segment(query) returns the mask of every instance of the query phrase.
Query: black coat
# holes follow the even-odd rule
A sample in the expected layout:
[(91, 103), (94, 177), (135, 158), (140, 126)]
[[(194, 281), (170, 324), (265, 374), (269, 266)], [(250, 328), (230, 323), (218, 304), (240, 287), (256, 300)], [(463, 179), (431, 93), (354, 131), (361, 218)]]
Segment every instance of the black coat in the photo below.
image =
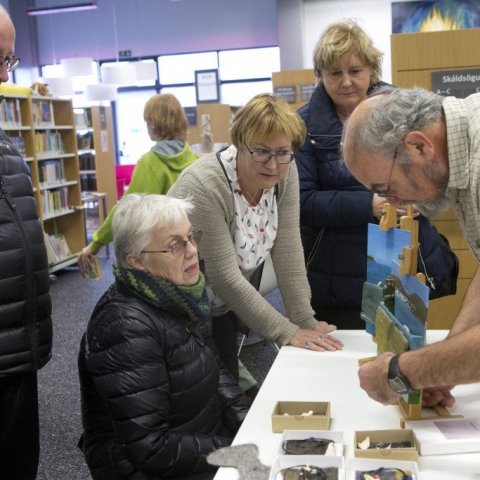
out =
[[(341, 328), (363, 328), (364, 324), (359, 318), (363, 285), (366, 277), (367, 223), (378, 223), (372, 212), (372, 193), (356, 180), (340, 159), (339, 149), (343, 127), (339, 119), (332, 101), (320, 83), (315, 90), (309, 103), (299, 110), (307, 128), (307, 138), (296, 158), (299, 175), (301, 195), (301, 230), (309, 281), (312, 291), (312, 305), (319, 319), (325, 318), (322, 313), (330, 311), (332, 315), (326, 319), (344, 318), (345, 324), (340, 321), (336, 324)], [(455, 293), (458, 262), (427, 218), (418, 216), (420, 250), (425, 263), (427, 274), (432, 277), (436, 288), (431, 291), (431, 298)], [(419, 271), (426, 273), (419, 257)]]
[(200, 321), (194, 323), (174, 305), (159, 308), (117, 281), (98, 302), (83, 339), (79, 359), (84, 436), (83, 449), (94, 480), (129, 479), (133, 480), (214, 478), (215, 468), (206, 463), (205, 456), (216, 449), (230, 444), (251, 403), (230, 374), (219, 366), (218, 359), (211, 346), (211, 323)]
[(46, 364), (51, 357), (52, 336), (51, 301), (49, 293), (49, 272), (42, 227), (38, 219), (29, 169), (19, 152), (13, 146), (4, 132), (0, 129), (0, 377), (21, 372), (36, 371)]

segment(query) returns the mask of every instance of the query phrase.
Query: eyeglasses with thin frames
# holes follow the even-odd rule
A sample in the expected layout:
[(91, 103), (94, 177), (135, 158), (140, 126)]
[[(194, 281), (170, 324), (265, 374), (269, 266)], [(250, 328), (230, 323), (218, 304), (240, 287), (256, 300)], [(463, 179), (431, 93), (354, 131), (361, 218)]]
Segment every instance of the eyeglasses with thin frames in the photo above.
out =
[(11, 56), (0, 56), (0, 67), (6, 66), (7, 72), (10, 72), (14, 70), (18, 65), (21, 59), (17, 57), (13, 55)]
[(247, 145), (246, 148), (249, 152), (251, 154), (252, 158), (255, 162), (262, 163), (267, 163), (273, 158), (280, 164), (287, 164), (292, 162), (294, 158), (294, 152), (288, 152), (282, 151), (274, 154), (264, 149), (257, 149), (251, 150)]
[(170, 253), (174, 258), (179, 258), (185, 255), (188, 243), (190, 243), (195, 247), (201, 242), (202, 232), (199, 230), (194, 230), (187, 236), (187, 240), (179, 240), (166, 249), (162, 250), (142, 250), (141, 253), (162, 253), (166, 254)]
[(378, 196), (384, 198), (388, 197), (390, 192), (391, 186), (392, 176), (397, 157), (398, 151), (399, 151), (400, 143), (396, 148), (393, 157), (392, 164), (387, 185), (387, 186), (384, 192), (375, 192)]

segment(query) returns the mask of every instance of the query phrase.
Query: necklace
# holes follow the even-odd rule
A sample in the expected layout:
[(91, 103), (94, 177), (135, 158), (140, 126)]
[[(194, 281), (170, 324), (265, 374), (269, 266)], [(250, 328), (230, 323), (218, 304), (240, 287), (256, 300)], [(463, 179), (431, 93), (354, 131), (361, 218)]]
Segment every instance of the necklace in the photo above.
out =
[(242, 192), (245, 198), (249, 204), (252, 208), (258, 207), (257, 212), (259, 215), (263, 215), (265, 212), (264, 208), (260, 205), (259, 207), (258, 203), (260, 202), (263, 192), (259, 200), (257, 201), (245, 190), (242, 191)]

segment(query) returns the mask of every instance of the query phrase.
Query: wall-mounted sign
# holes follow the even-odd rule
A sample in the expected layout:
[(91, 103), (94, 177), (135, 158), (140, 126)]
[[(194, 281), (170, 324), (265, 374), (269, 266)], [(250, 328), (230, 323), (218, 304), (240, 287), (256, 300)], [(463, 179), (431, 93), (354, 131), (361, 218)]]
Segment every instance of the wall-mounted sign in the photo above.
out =
[(184, 107), (184, 110), (188, 125), (189, 126), (196, 126), (197, 124), (197, 114), (196, 107)]
[(211, 70), (199, 70), (195, 71), (195, 79), (196, 99), (197, 103), (219, 103), (220, 99), (220, 94), (218, 74), (218, 69), (213, 69)]
[(273, 92), (275, 96), (283, 98), (286, 101), (290, 103), (295, 103), (296, 101), (296, 86), (278, 86), (280, 87), (275, 87)]
[(472, 69), (468, 70), (458, 70), (438, 71), (432, 72), (431, 77), (432, 91), (440, 95), (447, 96), (454, 96), (458, 98), (464, 98), (471, 94), (480, 92), (480, 69)]
[(300, 100), (303, 101), (309, 101), (317, 85), (313, 84), (303, 84), (305, 85), (300, 85)]

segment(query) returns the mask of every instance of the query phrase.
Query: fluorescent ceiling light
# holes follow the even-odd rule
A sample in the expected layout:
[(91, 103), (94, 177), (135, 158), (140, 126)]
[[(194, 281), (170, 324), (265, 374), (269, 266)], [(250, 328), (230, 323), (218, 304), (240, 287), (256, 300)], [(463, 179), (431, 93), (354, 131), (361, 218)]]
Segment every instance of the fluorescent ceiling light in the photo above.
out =
[(27, 9), (26, 13), (30, 16), (34, 16), (41, 15), (58, 13), (75, 12), (79, 11), (97, 9), (97, 4), (92, 2), (88, 3), (74, 4), (62, 6), (49, 7), (41, 8), (35, 8)]

